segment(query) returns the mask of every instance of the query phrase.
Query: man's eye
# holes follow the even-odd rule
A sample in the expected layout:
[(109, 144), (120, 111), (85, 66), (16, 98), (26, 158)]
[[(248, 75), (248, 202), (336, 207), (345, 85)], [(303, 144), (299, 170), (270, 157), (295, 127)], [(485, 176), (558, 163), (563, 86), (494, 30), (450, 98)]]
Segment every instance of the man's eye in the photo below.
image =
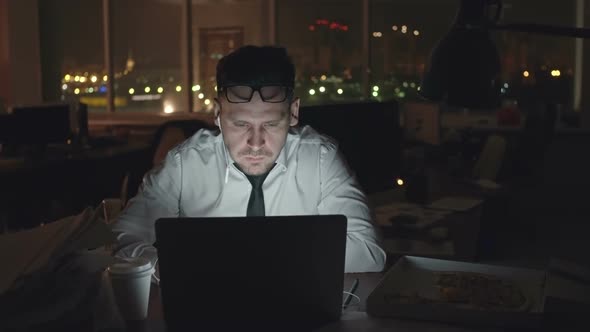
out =
[(270, 127), (276, 127), (280, 124), (277, 122), (272, 122), (270, 123), (266, 123), (265, 126)]
[(233, 124), (237, 127), (246, 127), (247, 125), (246, 123), (242, 122), (237, 122)]

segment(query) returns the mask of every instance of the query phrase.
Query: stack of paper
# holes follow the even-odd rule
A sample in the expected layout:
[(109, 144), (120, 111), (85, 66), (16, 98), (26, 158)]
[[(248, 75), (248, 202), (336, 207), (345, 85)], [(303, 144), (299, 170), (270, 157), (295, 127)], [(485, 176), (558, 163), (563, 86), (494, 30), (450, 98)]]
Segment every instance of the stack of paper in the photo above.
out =
[(423, 208), (425, 207), (415, 204), (400, 202), (393, 202), (388, 204), (376, 207), (374, 210), (376, 223), (381, 226), (391, 226), (396, 224), (397, 217), (403, 216), (412, 217), (415, 221), (412, 223), (397, 224), (398, 226), (410, 229), (425, 229), (442, 220), (452, 212), (447, 210)]
[(426, 257), (452, 257), (455, 253), (455, 247), (453, 241), (449, 240), (435, 242), (430, 240), (430, 242), (413, 239), (385, 239), (382, 244), (384, 249), (388, 254), (399, 255), (428, 256)]
[(483, 202), (483, 200), (478, 198), (467, 197), (455, 196), (450, 197), (445, 197), (438, 200), (430, 204), (428, 207), (433, 209), (437, 209), (453, 211), (460, 212), (469, 210), (477, 206)]
[(114, 237), (110, 230), (100, 217), (100, 211), (88, 208), (76, 216), (72, 216), (32, 229), (10, 234), (0, 235), (0, 270), (0, 295), (15, 287), (21, 279), (48, 268), (60, 258), (75, 251), (100, 247), (115, 241)]

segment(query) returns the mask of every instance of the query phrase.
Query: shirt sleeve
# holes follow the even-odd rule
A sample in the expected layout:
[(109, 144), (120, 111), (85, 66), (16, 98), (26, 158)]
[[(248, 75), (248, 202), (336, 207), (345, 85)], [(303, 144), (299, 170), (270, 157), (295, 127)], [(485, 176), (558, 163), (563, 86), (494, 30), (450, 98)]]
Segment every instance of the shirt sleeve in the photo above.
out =
[(179, 217), (179, 206), (182, 178), (182, 167), (180, 152), (173, 150), (167, 154), (165, 160), (145, 175), (137, 195), (131, 199), (126, 207), (119, 216), (112, 227), (117, 239), (117, 245), (115, 249), (115, 256), (120, 258), (143, 257), (149, 259), (154, 266), (157, 261), (157, 252), (154, 246), (155, 238), (155, 220), (164, 217)]
[(361, 189), (353, 173), (349, 168), (335, 145), (322, 145), (320, 155), (320, 168), (321, 198), (318, 208), (319, 214), (344, 214), (348, 220), (347, 233), (345, 267), (345, 272), (378, 272), (383, 270), (386, 262), (386, 253), (380, 246), (380, 241), (378, 233), (373, 224), (365, 195)]

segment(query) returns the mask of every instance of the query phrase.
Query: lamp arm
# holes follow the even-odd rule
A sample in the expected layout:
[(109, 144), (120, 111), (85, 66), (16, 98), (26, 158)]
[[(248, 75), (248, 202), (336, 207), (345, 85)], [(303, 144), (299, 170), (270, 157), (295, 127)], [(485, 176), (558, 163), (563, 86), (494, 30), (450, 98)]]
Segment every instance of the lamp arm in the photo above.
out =
[(578, 38), (590, 38), (590, 28), (566, 27), (545, 25), (539, 24), (522, 24), (518, 23), (508, 24), (500, 24), (490, 23), (485, 26), (486, 29), (491, 30), (503, 30), (534, 33), (556, 35), (573, 37)]

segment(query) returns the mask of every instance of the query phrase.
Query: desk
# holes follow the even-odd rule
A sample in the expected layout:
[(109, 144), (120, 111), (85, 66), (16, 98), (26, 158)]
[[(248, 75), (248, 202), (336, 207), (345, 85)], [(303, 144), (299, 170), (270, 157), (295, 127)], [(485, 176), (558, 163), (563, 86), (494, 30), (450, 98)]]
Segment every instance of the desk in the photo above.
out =
[[(341, 320), (327, 325), (314, 331), (317, 332), (355, 332), (362, 331), (366, 332), (405, 331), (410, 332), (435, 331), (458, 332), (477, 332), (516, 331), (518, 330), (494, 328), (483, 326), (467, 326), (435, 322), (421, 321), (405, 319), (383, 318), (372, 317), (365, 312), (365, 302), (367, 297), (376, 286), (382, 277), (382, 273), (363, 273), (359, 274), (345, 274), (345, 289), (349, 288), (355, 278), (359, 278), (360, 282), (356, 293), (361, 299), (361, 304), (357, 306), (350, 306), (342, 312)], [(141, 322), (137, 322), (128, 325), (127, 332), (166, 332), (166, 327), (163, 319), (158, 287), (154, 285), (151, 292), (148, 319)], [(557, 316), (547, 320), (539, 331), (558, 331), (567, 326), (571, 332), (573, 325), (568, 325), (571, 319), (577, 318), (571, 316), (566, 319)]]
[[(486, 244), (481, 242), (483, 234), (482, 230), (484, 218), (490, 218), (489, 214), (484, 216), (484, 212), (490, 213), (490, 207), (496, 204), (502, 196), (502, 190), (491, 192), (482, 190), (473, 184), (452, 177), (440, 171), (431, 170), (428, 175), (428, 204), (441, 198), (455, 196), (470, 197), (484, 201), (475, 207), (463, 212), (451, 212), (432, 227), (441, 226), (445, 227), (449, 230), (448, 239), (454, 243), (454, 253), (450, 254), (445, 253), (425, 255), (427, 257), (457, 260), (472, 261), (479, 259), (481, 246)], [(395, 239), (418, 240), (427, 242), (432, 241), (426, 231), (413, 231), (397, 227), (391, 226), (380, 226), (384, 239)], [(405, 187), (398, 187), (391, 190), (373, 194), (368, 197), (370, 205), (373, 209), (394, 202), (407, 202), (405, 195)], [(398, 256), (388, 255), (388, 260), (400, 258)], [(417, 255), (416, 253), (407, 253)]]
[(44, 154), (32, 159), (26, 158), (0, 158), (0, 223), (3, 216), (9, 229), (19, 229), (31, 227), (77, 213), (87, 206), (96, 206), (105, 197), (116, 197), (120, 195), (122, 181), (126, 173), (137, 164), (143, 162), (143, 157), (147, 154), (148, 144), (121, 144), (111, 146), (81, 150), (49, 148)]
[[(78, 268), (67, 274), (68, 279), (60, 283), (68, 286), (51, 286), (70, 291), (56, 293), (49, 290), (40, 291), (53, 296), (43, 298), (44, 307), (38, 304), (40, 316), (53, 319), (52, 321), (34, 328), (22, 326), (18, 329), (4, 329), (4, 320), (0, 318), (0, 331), (82, 331), (105, 332), (166, 332), (159, 289), (158, 285), (152, 285), (149, 302), (148, 316), (146, 320), (125, 325), (118, 314), (104, 268), (113, 259), (103, 254), (89, 254), (79, 259)], [(368, 315), (365, 311), (365, 301), (382, 277), (382, 273), (344, 274), (344, 290), (349, 289), (355, 277), (360, 280), (356, 293), (361, 299), (360, 305), (351, 305), (344, 310), (340, 321), (329, 324), (317, 330), (317, 332), (358, 331), (372, 332), (399, 331), (417, 332), (422, 331), (451, 331), (456, 332), (479, 331), (503, 331), (486, 327), (472, 327), (433, 322), (400, 319), (376, 318)], [(583, 316), (578, 313), (578, 317), (567, 317), (568, 321), (561, 317), (556, 317), (544, 324), (542, 331), (564, 330), (572, 318), (579, 318)], [(0, 309), (5, 304), (0, 296)], [(33, 320), (24, 318), (20, 320), (29, 323)], [(62, 312), (59, 305), (69, 308)], [(31, 305), (22, 304), (29, 310)], [(78, 298), (75, 303), (70, 300)]]
[[(456, 332), (481, 331), (481, 329), (469, 329), (469, 328), (433, 322), (418, 321), (395, 319), (389, 319), (375, 318), (368, 315), (365, 311), (365, 302), (367, 297), (375, 287), (382, 277), (382, 273), (357, 273), (353, 274), (346, 274), (344, 278), (344, 283), (345, 289), (349, 289), (354, 279), (357, 278), (360, 280), (358, 289), (355, 293), (362, 299), (360, 305), (350, 305), (344, 310), (340, 321), (325, 326), (317, 330), (317, 332), (362, 331), (370, 332), (375, 331), (383, 332), (386, 331), (413, 331), (413, 332), (430, 330)], [(146, 321), (132, 323), (128, 325), (127, 331), (132, 332), (165, 332), (166, 330), (163, 318), (160, 295), (158, 286), (152, 285), (148, 317)]]

